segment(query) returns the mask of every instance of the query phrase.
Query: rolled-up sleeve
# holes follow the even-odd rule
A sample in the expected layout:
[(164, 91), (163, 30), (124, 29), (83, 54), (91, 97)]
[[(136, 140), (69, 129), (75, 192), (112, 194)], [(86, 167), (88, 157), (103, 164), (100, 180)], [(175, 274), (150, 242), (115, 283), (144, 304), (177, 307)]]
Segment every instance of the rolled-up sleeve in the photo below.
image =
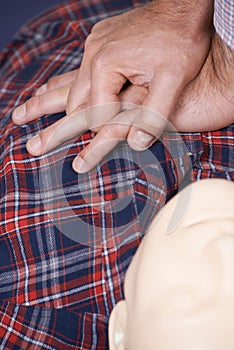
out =
[(214, 25), (216, 30), (218, 34), (225, 43), (233, 50), (234, 50), (234, 0), (215, 0), (214, 22)]

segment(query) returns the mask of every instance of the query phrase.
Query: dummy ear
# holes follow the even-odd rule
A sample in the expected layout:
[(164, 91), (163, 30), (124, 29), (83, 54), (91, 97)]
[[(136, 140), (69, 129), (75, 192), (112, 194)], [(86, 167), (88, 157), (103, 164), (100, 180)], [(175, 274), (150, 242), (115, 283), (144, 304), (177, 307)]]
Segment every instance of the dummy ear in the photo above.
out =
[(127, 312), (126, 301), (122, 300), (123, 301), (118, 302), (116, 306), (114, 308), (111, 314), (109, 322), (109, 349), (112, 350), (125, 350), (126, 348), (126, 332), (127, 316)]

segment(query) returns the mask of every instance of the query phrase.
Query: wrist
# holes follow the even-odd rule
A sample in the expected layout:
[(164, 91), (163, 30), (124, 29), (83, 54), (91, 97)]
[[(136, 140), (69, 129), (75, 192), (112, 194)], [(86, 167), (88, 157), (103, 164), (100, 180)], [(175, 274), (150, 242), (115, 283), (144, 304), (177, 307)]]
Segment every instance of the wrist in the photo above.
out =
[(155, 0), (150, 3), (151, 4), (145, 5), (150, 7), (157, 17), (157, 19), (160, 14), (160, 18), (165, 24), (169, 24), (180, 30), (185, 36), (193, 36), (196, 40), (196, 36), (199, 36), (204, 33), (211, 32), (213, 16), (214, 9), (214, 5), (212, 0), (199, 0), (195, 1), (187, 0)]
[(215, 33), (212, 42), (212, 60), (214, 68), (214, 72), (215, 71), (217, 76), (222, 82), (230, 85), (231, 83), (233, 86), (234, 78), (234, 51), (231, 50), (224, 42), (219, 36), (217, 33)]

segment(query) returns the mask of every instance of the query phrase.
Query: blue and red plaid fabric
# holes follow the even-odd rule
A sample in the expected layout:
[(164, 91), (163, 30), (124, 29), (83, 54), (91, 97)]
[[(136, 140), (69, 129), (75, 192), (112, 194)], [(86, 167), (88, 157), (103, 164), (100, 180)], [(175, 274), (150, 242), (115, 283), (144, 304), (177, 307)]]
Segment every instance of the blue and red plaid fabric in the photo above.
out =
[(215, 0), (214, 24), (216, 30), (219, 35), (224, 42), (233, 50), (234, 50), (234, 0)]
[(76, 176), (71, 167), (72, 158), (92, 139), (93, 134), (89, 132), (46, 155), (34, 158), (28, 154), (25, 147), (27, 139), (60, 118), (64, 114), (48, 115), (21, 127), (14, 125), (10, 119), (14, 108), (31, 96), (37, 87), (44, 83), (52, 76), (77, 68), (81, 62), (85, 39), (94, 23), (106, 17), (143, 5), (143, 1), (131, 0), (86, 0), (70, 2), (47, 12), (24, 27), (0, 56), (0, 108), (1, 113), (0, 126), (1, 139), (0, 150), (0, 349), (66, 350), (71, 349), (108, 349), (108, 318), (113, 307), (123, 296), (123, 281), (126, 270), (152, 218), (162, 205), (189, 181), (215, 177), (234, 180), (234, 125), (215, 132), (176, 134), (166, 134), (149, 151), (137, 153), (130, 150), (126, 143), (121, 143), (92, 173)]

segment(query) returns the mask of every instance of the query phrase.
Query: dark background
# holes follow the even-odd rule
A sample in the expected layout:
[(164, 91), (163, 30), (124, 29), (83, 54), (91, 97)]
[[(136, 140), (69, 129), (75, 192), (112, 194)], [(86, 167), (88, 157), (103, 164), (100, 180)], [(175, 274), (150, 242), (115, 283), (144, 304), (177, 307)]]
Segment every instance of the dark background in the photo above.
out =
[(68, 2), (68, 0), (0, 0), (0, 50), (2, 50), (5, 46), (11, 39), (18, 29), (31, 18), (45, 10), (59, 4)]

